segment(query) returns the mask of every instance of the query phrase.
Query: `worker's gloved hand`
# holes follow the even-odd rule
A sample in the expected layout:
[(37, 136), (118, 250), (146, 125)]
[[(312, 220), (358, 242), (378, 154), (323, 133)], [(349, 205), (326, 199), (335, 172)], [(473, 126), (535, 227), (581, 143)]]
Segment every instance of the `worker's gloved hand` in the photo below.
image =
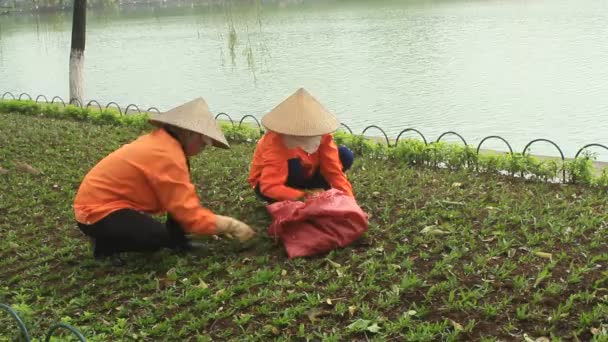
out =
[(319, 188), (316, 188), (312, 189), (302, 189), (303, 195), (298, 198), (296, 199), (300, 201), (305, 201), (313, 197), (326, 191), (325, 189)]
[(235, 238), (242, 242), (246, 241), (253, 237), (255, 234), (254, 230), (246, 224), (240, 221), (228, 216), (216, 215), (217, 219), (216, 227), (219, 234), (225, 235), (231, 238)]
[(326, 191), (325, 189), (319, 188), (316, 188), (312, 189), (307, 189), (303, 191), (306, 193), (306, 197), (313, 197)]

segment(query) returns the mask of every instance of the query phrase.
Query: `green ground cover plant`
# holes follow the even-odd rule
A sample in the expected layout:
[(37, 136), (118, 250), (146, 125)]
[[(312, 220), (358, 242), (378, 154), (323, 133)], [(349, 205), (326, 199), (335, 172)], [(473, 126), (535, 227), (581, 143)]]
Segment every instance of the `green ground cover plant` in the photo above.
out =
[[(16, 308), (37, 340), (58, 320), (75, 326), (91, 341), (303, 340), (339, 341), (346, 340), (478, 341), (521, 340), (605, 341), (608, 337), (608, 195), (594, 174), (588, 184), (557, 184), (532, 180), (542, 178), (540, 173), (530, 177), (514, 177), (497, 172), (507, 166), (507, 174), (523, 172), (516, 165), (526, 158), (513, 157), (491, 169), (466, 148), (440, 144), (429, 147), (412, 140), (390, 149), (359, 137), (337, 134), (336, 140), (349, 144), (358, 154), (350, 176), (359, 204), (371, 215), (369, 233), (354, 245), (316, 258), (288, 260), (281, 246), (265, 234), (270, 218), (245, 181), (258, 132), (257, 128), (224, 126), (233, 146), (229, 151), (210, 149), (192, 160), (192, 176), (203, 203), (215, 212), (233, 215), (251, 224), (260, 234), (245, 246), (229, 240), (208, 240), (208, 250), (183, 255), (165, 251), (151, 255), (126, 254), (127, 265), (120, 267), (93, 260), (88, 242), (74, 224), (71, 204), (78, 186), (88, 169), (106, 154), (150, 129), (143, 116), (122, 117), (110, 111), (92, 117), (83, 108), (57, 107), (56, 111), (32, 103), (1, 101), (0, 110), (0, 301)], [(0, 341), (12, 341), (19, 331), (6, 314), (0, 312)]]

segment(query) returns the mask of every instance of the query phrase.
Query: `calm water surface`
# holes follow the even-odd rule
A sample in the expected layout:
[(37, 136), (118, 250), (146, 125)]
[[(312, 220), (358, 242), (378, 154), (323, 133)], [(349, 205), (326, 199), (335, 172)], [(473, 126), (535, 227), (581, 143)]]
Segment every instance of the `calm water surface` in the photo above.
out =
[[(361, 1), (350, 3), (223, 10), (185, 9), (164, 10), (148, 9), (95, 12), (89, 13), (85, 69), (87, 99), (154, 106), (164, 110), (197, 96), (205, 96), (214, 112), (226, 111), (237, 118), (249, 113), (259, 117), (300, 86), (306, 87), (358, 133), (368, 124), (380, 125), (394, 138), (402, 128), (415, 127), (434, 141), (443, 131), (454, 130), (476, 145), (486, 135), (502, 135), (519, 151), (533, 138), (547, 138), (556, 141), (568, 156), (573, 156), (579, 147), (591, 142), (608, 144), (608, 0), (558, 0), (514, 1), (458, 1), (410, 2)], [(0, 16), (0, 91), (67, 96), (71, 18), (69, 14)], [(539, 143), (532, 152), (556, 155), (551, 146)], [(499, 142), (493, 142), (487, 148), (505, 149)], [(608, 153), (602, 153), (600, 158), (608, 161)]]

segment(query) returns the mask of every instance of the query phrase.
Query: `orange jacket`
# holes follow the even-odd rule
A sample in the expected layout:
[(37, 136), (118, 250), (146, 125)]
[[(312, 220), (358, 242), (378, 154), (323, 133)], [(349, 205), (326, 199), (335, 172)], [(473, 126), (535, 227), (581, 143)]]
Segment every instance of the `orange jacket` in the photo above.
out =
[(214, 214), (201, 206), (194, 186), (191, 182), (185, 155), (180, 144), (163, 129), (157, 129), (118, 149), (110, 154), (93, 167), (85, 177), (75, 198), (73, 206), (76, 220), (84, 224), (93, 224), (115, 211), (121, 209), (129, 209), (154, 214), (170, 213), (179, 224), (188, 232), (198, 234), (216, 234), (216, 218)]
[(285, 145), (280, 134), (273, 132), (267, 132), (257, 144), (252, 161), (248, 182), (254, 189), (259, 182), (261, 194), (277, 200), (294, 200), (306, 195), (303, 191), (285, 185), (288, 177), (288, 160), (294, 158), (300, 158), (306, 177), (312, 177), (319, 168), (322, 175), (331, 187), (342, 191), (348, 195), (354, 198), (352, 187), (343, 171), (337, 147), (333, 140), (332, 136), (328, 134), (323, 136), (318, 150), (312, 154), (307, 153), (300, 148), (288, 149)]

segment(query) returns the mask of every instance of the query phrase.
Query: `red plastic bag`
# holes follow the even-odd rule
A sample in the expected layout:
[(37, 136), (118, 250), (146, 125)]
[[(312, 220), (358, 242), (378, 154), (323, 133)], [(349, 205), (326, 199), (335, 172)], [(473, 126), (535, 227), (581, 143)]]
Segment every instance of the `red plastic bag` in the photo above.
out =
[(340, 190), (332, 189), (309, 199), (305, 202), (295, 201), (287, 201), (277, 202), (267, 206), (268, 211), (272, 217), (272, 222), (268, 229), (270, 235), (279, 239), (283, 242), (289, 258), (317, 255), (341, 247), (345, 247), (360, 237), (367, 231), (369, 223), (367, 214), (359, 207), (355, 199), (344, 194)]

